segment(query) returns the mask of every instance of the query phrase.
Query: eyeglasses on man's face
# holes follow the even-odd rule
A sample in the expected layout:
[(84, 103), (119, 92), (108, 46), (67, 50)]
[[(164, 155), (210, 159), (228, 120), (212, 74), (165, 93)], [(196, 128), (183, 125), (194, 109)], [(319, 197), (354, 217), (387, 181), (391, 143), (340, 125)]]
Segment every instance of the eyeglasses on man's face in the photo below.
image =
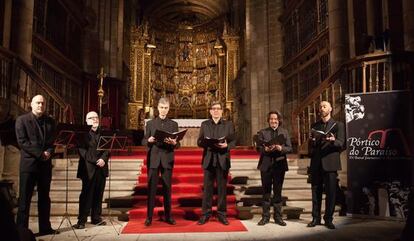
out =
[(214, 108), (210, 108), (210, 110), (216, 111), (221, 110), (223, 109), (219, 107), (212, 107)]
[(97, 116), (92, 116), (94, 117), (90, 117), (86, 118), (89, 120), (98, 119), (100, 118)]

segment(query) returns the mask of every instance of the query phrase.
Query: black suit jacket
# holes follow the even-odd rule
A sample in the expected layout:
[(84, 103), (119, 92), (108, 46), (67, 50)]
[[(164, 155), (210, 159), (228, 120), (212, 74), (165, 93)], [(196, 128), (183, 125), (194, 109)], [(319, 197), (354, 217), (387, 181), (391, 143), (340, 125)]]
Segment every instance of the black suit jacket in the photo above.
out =
[[(98, 172), (105, 177), (109, 176), (108, 175), (108, 166), (109, 152), (101, 150), (98, 152), (97, 148), (100, 136), (100, 131), (98, 128), (97, 132), (91, 131), (85, 136), (86, 140), (81, 140), (78, 149), (79, 154), (80, 158), (78, 164), (77, 177), (81, 179), (86, 179), (84, 178), (92, 179), (93, 175)], [(98, 159), (102, 159), (105, 161), (105, 165), (102, 167), (97, 166), (96, 163)]]
[(53, 155), (54, 151), (54, 147), (53, 145), (56, 135), (56, 125), (54, 119), (45, 115), (42, 116), (44, 123), (44, 129), (39, 125), (34, 114), (30, 112), (17, 117), (15, 129), (17, 141), (21, 151), (20, 172), (38, 172), (40, 168), (44, 167), (45, 165), (51, 168), (51, 159), (44, 161), (41, 156), (43, 152), (47, 151)]
[(277, 138), (283, 143), (277, 143), (282, 145), (282, 151), (265, 152), (264, 147), (262, 144), (268, 142), (272, 140), (272, 135), (273, 129), (269, 127), (261, 130), (258, 133), (258, 139), (257, 143), (258, 145), (258, 149), (260, 153), (260, 157), (259, 162), (257, 168), (261, 171), (268, 171), (272, 166), (272, 162), (276, 162), (276, 166), (281, 168), (285, 171), (288, 171), (288, 166), (286, 154), (292, 152), (292, 146), (291, 142), (290, 137), (287, 130), (279, 126), (277, 129)]
[[(230, 161), (230, 149), (235, 147), (235, 138), (234, 127), (231, 121), (221, 119), (218, 124), (215, 124), (213, 120), (209, 119), (201, 123), (200, 131), (197, 143), (199, 147), (202, 147), (203, 149), (202, 167), (206, 169), (208, 168), (212, 159), (213, 154), (217, 154), (219, 163), (223, 170), (229, 170), (231, 166)], [(203, 142), (205, 137), (213, 138), (217, 138), (226, 137), (228, 148), (214, 148), (206, 146)], [(219, 128), (215, 132), (214, 128)]]
[(342, 122), (336, 121), (331, 118), (327, 123), (326, 129), (322, 120), (312, 124), (311, 128), (318, 130), (324, 131), (330, 129), (336, 122), (336, 125), (332, 128), (330, 132), (335, 136), (335, 141), (331, 142), (330, 141), (322, 140), (310, 141), (310, 149), (311, 163), (310, 167), (312, 172), (318, 172), (321, 165), (324, 171), (336, 171), (341, 170), (340, 154), (343, 149), (345, 140), (345, 133), (344, 126)]
[(158, 168), (160, 164), (164, 168), (168, 169), (172, 169), (174, 165), (174, 149), (180, 146), (179, 142), (174, 146), (166, 143), (162, 140), (158, 140), (154, 143), (148, 143), (148, 138), (155, 135), (155, 131), (158, 129), (164, 131), (172, 133), (178, 131), (178, 123), (168, 118), (162, 119), (158, 117), (147, 122), (145, 134), (141, 144), (148, 146), (147, 155), (147, 164), (149, 168)]

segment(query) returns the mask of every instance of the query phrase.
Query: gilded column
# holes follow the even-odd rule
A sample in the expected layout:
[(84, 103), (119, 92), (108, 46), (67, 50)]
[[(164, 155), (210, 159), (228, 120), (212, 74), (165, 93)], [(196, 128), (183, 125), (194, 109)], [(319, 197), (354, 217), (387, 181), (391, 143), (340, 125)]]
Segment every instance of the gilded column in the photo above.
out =
[(130, 63), (131, 77), (129, 83), (129, 97), (127, 119), (127, 123), (126, 125), (128, 129), (143, 129), (143, 123), (145, 116), (145, 96), (148, 94), (145, 91), (146, 76), (145, 71), (148, 71), (146, 61), (147, 57), (145, 55), (145, 44), (148, 38), (144, 30), (143, 25), (138, 28), (133, 28), (131, 34), (131, 48)]
[(223, 37), (226, 47), (226, 55), (225, 90), (225, 104), (226, 108), (229, 112), (228, 115), (234, 118), (233, 114), (234, 110), (233, 111), (234, 99), (234, 81), (237, 76), (238, 69), (240, 64), (239, 57), (239, 37), (234, 35), (229, 35), (225, 34)]

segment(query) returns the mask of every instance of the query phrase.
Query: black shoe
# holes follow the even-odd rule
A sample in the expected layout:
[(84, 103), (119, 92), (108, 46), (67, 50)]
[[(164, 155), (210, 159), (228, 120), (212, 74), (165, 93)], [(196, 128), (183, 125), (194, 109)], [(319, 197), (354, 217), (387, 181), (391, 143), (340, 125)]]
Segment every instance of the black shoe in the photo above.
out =
[(176, 225), (176, 221), (172, 218), (166, 218), (165, 222), (171, 225)]
[(229, 223), (226, 217), (227, 216), (219, 215), (218, 216), (218, 221), (223, 224), (225, 225), (229, 225)]
[(309, 224), (308, 222), (307, 227), (315, 227), (317, 225), (321, 225), (321, 221), (319, 220), (313, 219)]
[(324, 225), (325, 226), (329, 229), (335, 229), (335, 225), (330, 221), (331, 222), (325, 222)]
[(78, 223), (74, 225), (73, 224), (73, 228), (78, 229), (85, 229), (85, 224), (79, 223)]
[(105, 226), (107, 223), (101, 219), (98, 220), (94, 221), (91, 222), (91, 223), (98, 226)]
[(210, 216), (206, 215), (202, 215), (200, 219), (198, 220), (197, 224), (199, 225), (203, 225), (207, 222), (209, 221)]
[(275, 224), (277, 224), (281, 226), (286, 226), (287, 225), (286, 222), (285, 223), (281, 217), (276, 217), (275, 219), (274, 217)]
[(38, 236), (42, 236), (54, 234), (60, 234), (60, 231), (52, 229), (51, 227), (50, 229), (46, 230), (39, 231), (35, 236), (38, 237)]
[(260, 221), (259, 221), (257, 225), (262, 226), (268, 223), (269, 223), (269, 218), (265, 217), (262, 217)]
[(151, 226), (152, 224), (152, 219), (151, 218), (147, 218), (144, 223), (145, 226)]

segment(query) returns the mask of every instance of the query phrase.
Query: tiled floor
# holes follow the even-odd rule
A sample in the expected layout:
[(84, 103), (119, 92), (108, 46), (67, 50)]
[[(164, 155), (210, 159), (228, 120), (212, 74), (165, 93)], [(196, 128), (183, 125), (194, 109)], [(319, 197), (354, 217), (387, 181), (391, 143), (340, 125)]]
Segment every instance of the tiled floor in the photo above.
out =
[[(318, 226), (314, 228), (307, 228), (306, 225), (311, 218), (305, 216), (302, 220), (287, 221), (288, 226), (284, 227), (278, 226), (273, 223), (263, 226), (256, 226), (260, 216), (256, 216), (251, 220), (242, 221), (248, 230), (247, 232), (213, 233), (190, 233), (156, 234), (120, 234), (119, 236), (111, 225), (103, 226), (95, 226), (90, 224), (83, 230), (75, 230), (80, 241), (109, 241), (114, 240), (137, 241), (143, 241), (147, 240), (156, 241), (199, 241), (244, 240), (248, 241), (259, 240), (264, 241), (268, 240), (293, 241), (333, 241), (392, 241), (398, 238), (405, 223), (398, 221), (360, 218), (342, 217), (336, 217), (334, 221), (336, 225), (337, 229), (333, 230), (329, 230), (322, 226)], [(53, 240), (60, 241), (72, 241), (76, 239), (74, 234), (65, 221), (62, 226), (61, 233), (55, 236)], [(30, 228), (35, 232), (37, 231), (37, 219), (31, 218)], [(61, 220), (58, 216), (51, 219), (53, 228), (57, 228)], [(52, 235), (39, 237), (36, 240), (52, 240)], [(122, 226), (116, 224), (115, 228), (119, 230), (127, 223), (121, 222)], [(76, 224), (76, 219), (72, 216), (71, 221)]]

